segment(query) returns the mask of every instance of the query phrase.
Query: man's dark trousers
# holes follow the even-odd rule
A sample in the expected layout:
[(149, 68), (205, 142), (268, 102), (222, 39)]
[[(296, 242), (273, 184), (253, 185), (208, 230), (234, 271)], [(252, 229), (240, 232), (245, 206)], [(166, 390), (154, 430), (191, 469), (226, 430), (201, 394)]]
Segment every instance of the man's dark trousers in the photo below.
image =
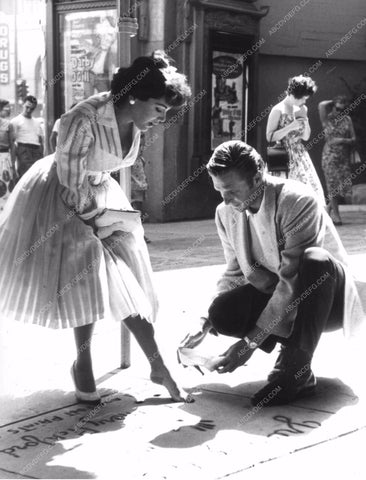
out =
[[(286, 346), (306, 352), (310, 357), (314, 352), (321, 335), (325, 331), (336, 330), (342, 326), (345, 278), (342, 266), (328, 251), (318, 247), (312, 247), (305, 250), (300, 260), (299, 271), (299, 288), (294, 300), (300, 299), (292, 333), (287, 339), (270, 334), (260, 347), (263, 351), (270, 352), (278, 341)], [(259, 317), (272, 295), (262, 293), (250, 284), (246, 284), (222, 294), (215, 299), (209, 309), (209, 318), (214, 328), (221, 334), (238, 338), (243, 338), (254, 328)], [(300, 296), (307, 291), (311, 292), (307, 295)], [(279, 316), (284, 312), (278, 312)]]

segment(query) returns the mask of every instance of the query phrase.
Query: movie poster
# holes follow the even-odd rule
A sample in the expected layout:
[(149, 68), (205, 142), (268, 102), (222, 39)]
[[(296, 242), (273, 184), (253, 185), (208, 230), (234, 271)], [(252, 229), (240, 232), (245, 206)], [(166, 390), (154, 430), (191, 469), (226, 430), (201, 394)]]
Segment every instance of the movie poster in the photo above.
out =
[(63, 16), (63, 27), (61, 32), (63, 44), (63, 60), (62, 64), (64, 76), (65, 108), (69, 108), (73, 103), (78, 102), (96, 93), (109, 90), (111, 78), (117, 66), (117, 38), (116, 23), (117, 13), (115, 9), (84, 12), (76, 12), (68, 13)]
[(223, 142), (230, 140), (242, 138), (243, 126), (243, 107), (244, 103), (243, 94), (243, 89), (245, 84), (241, 54), (213, 51), (212, 56), (212, 99), (211, 122), (211, 148), (214, 149)]

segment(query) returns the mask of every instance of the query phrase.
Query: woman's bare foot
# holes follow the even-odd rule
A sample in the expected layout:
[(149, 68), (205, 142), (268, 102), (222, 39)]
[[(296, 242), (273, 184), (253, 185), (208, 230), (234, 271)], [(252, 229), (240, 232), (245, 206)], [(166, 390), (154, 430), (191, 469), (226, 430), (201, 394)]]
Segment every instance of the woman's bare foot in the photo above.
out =
[(150, 378), (152, 382), (157, 384), (162, 385), (167, 389), (172, 399), (177, 402), (183, 402), (190, 403), (194, 402), (194, 398), (189, 394), (188, 394), (178, 387), (176, 383), (171, 376), (168, 370), (165, 366), (161, 366), (163, 367), (153, 369), (150, 374)]

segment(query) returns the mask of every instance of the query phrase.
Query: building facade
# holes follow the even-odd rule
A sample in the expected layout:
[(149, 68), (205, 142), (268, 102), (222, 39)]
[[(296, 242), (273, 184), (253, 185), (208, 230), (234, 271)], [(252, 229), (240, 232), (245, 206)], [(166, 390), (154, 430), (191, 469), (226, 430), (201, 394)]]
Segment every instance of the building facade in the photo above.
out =
[[(16, 81), (26, 77), (30, 91), (40, 98), (46, 120), (46, 134), (50, 133), (55, 120), (74, 103), (94, 93), (108, 89), (111, 76), (119, 61), (122, 48), (131, 48), (131, 58), (150, 53), (155, 49), (164, 49), (176, 62), (177, 67), (186, 74), (192, 87), (193, 97), (184, 108), (170, 112), (165, 126), (156, 126), (146, 134), (144, 152), (149, 187), (145, 207), (151, 221), (167, 221), (188, 219), (211, 218), (220, 199), (213, 189), (204, 167), (216, 145), (230, 139), (243, 139), (263, 152), (266, 146), (265, 131), (268, 113), (286, 88), (288, 77), (307, 72), (318, 84), (319, 90), (308, 102), (310, 122), (313, 142), (310, 155), (322, 179), (320, 162), (323, 143), (316, 104), (343, 92), (356, 99), (365, 91), (366, 37), (366, 3), (362, 0), (352, 0), (346, 8), (341, 0), (168, 0), (13, 0), (18, 7), (18, 31), (19, 27), (19, 10), (29, 13), (31, 6), (38, 23), (34, 49), (28, 46), (28, 59), (19, 39), (17, 49), (4, 52), (6, 40), (2, 42), (3, 80), (8, 73), (9, 84), (0, 83), (1, 95), (12, 99), (17, 109)], [(352, 113), (359, 141), (359, 149), (365, 161), (365, 102), (363, 97)], [(118, 25), (122, 18), (138, 23), (137, 35), (131, 39), (131, 47), (118, 44)], [(12, 13), (7, 0), (0, 0), (1, 20)], [(16, 24), (10, 17), (9, 45), (15, 45)], [(361, 175), (355, 182), (366, 182)]]

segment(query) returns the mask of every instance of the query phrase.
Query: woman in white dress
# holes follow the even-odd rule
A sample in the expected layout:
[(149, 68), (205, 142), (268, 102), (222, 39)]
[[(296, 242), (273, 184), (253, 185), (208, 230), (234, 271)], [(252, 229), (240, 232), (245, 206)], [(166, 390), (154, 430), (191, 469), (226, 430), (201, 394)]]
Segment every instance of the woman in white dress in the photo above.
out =
[(96, 388), (90, 351), (93, 329), (96, 321), (109, 317), (124, 322), (134, 335), (151, 364), (151, 380), (165, 386), (174, 400), (181, 401), (186, 395), (180, 391), (161, 358), (152, 327), (157, 311), (157, 301), (152, 282), (152, 271), (140, 218), (130, 215), (117, 223), (106, 209), (131, 209), (128, 199), (110, 173), (133, 164), (139, 151), (140, 133), (165, 120), (167, 111), (172, 107), (183, 105), (191, 93), (185, 77), (169, 64), (169, 58), (162, 52), (156, 52), (150, 57), (138, 57), (129, 68), (120, 68), (111, 81), (111, 91), (97, 94), (80, 103), (62, 116), (56, 153), (38, 161), (24, 175), (12, 193), (0, 222), (0, 312), (4, 317), (53, 328), (74, 328), (77, 357), (71, 369), (78, 401), (97, 402), (101, 400)]
[(266, 136), (268, 142), (281, 142), (287, 150), (289, 157), (289, 178), (310, 185), (317, 194), (322, 204), (325, 204), (324, 192), (320, 181), (309, 155), (301, 140), (308, 140), (310, 136), (310, 127), (307, 112), (306, 102), (310, 96), (314, 94), (317, 88), (314, 81), (308, 76), (299, 75), (289, 79), (288, 87), (286, 93), (286, 97), (272, 108), (268, 118)]

